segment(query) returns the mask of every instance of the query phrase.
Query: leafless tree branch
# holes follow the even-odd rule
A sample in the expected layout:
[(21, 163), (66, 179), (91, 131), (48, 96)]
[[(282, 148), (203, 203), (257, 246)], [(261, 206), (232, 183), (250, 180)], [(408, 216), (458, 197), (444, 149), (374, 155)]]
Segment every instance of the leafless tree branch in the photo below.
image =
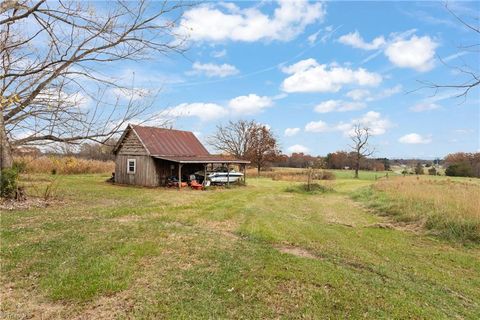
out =
[[(135, 86), (101, 74), (97, 69), (117, 61), (149, 59), (154, 54), (182, 53), (184, 49), (184, 38), (176, 34), (176, 24), (188, 4), (180, 1), (147, 2), (143, 0), (138, 2), (112, 1), (103, 6), (89, 2), (39, 1), (25, 0), (21, 1), (9, 0), (0, 4), (0, 63), (1, 67), (0, 82), (0, 98), (17, 97), (14, 103), (1, 103), (0, 112), (1, 168), (11, 166), (10, 146), (20, 146), (25, 144), (66, 143), (79, 143), (83, 140), (105, 141), (122, 128), (125, 123), (137, 118), (146, 112), (152, 103), (148, 96), (141, 99), (135, 99)], [(111, 91), (116, 88), (133, 94), (125, 99), (114, 98)], [(88, 99), (89, 105), (81, 104)]]

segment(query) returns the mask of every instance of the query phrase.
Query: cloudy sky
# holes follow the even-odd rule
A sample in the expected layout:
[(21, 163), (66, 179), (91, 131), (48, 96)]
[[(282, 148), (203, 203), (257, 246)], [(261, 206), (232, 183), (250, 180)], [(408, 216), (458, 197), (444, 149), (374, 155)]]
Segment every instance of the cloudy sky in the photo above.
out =
[[(480, 89), (472, 90), (466, 99), (456, 98), (458, 91), (444, 89), (437, 92), (421, 88), (422, 82), (457, 83), (465, 80), (465, 76), (450, 66), (468, 65), (479, 73), (479, 52), (459, 47), (479, 42), (479, 37), (460, 24), (445, 8), (442, 2), (302, 2), (244, 1), (239, 2), (205, 3), (185, 11), (176, 31), (188, 36), (188, 50), (185, 56), (155, 57), (148, 61), (122, 62), (117, 71), (124, 79), (134, 79), (134, 84), (140, 91), (161, 89), (155, 101), (153, 112), (166, 112), (175, 119), (175, 128), (194, 131), (202, 140), (212, 133), (218, 124), (237, 119), (252, 119), (270, 126), (277, 136), (285, 153), (300, 152), (323, 155), (336, 150), (346, 149), (349, 142), (348, 136), (353, 124), (358, 122), (372, 128), (377, 156), (398, 157), (441, 157), (450, 152), (479, 150)], [(456, 2), (449, 5), (460, 16), (478, 18), (479, 2)]]

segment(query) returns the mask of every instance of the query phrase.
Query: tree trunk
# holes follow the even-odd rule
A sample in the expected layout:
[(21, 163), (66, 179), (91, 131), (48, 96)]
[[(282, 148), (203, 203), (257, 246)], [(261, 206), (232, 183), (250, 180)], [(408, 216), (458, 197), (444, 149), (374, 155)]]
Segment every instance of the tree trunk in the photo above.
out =
[(11, 168), (13, 164), (12, 152), (7, 136), (5, 128), (3, 115), (3, 111), (1, 112), (0, 113), (0, 169)]
[(261, 165), (259, 163), (257, 166), (257, 176), (260, 176)]
[(360, 163), (360, 156), (357, 154), (355, 166), (355, 174), (354, 178), (358, 179), (358, 175)]

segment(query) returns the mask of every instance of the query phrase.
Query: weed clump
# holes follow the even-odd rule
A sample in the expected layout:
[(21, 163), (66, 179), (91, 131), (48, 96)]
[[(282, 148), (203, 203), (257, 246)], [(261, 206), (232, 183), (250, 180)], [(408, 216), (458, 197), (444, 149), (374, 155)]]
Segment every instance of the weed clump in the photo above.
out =
[(333, 192), (334, 190), (332, 187), (324, 185), (317, 183), (309, 183), (311, 184), (304, 183), (306, 184), (301, 184), (290, 186), (285, 189), (286, 192), (298, 193), (307, 194), (321, 194), (329, 192)]

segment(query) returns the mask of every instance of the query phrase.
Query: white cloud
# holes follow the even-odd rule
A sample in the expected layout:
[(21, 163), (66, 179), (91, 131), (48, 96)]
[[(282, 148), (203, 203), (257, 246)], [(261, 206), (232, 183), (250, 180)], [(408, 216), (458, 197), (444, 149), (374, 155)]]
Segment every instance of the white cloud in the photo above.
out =
[(372, 135), (382, 135), (392, 126), (391, 122), (387, 119), (382, 117), (380, 113), (373, 111), (369, 111), (360, 118), (351, 120), (349, 123), (341, 123), (336, 126), (335, 129), (343, 132), (345, 136), (349, 136), (353, 134), (355, 125), (360, 125), (361, 127), (365, 127), (369, 128)]
[(287, 148), (288, 152), (293, 153), (306, 153), (310, 150), (308, 148), (304, 146), (299, 144), (295, 144)]
[(306, 132), (314, 132), (316, 133), (321, 132), (325, 132), (329, 130), (330, 129), (328, 125), (328, 124), (323, 121), (319, 120), (321, 121), (313, 121), (306, 124), (305, 129)]
[(229, 107), (235, 112), (239, 114), (248, 115), (254, 114), (260, 112), (264, 109), (273, 105), (272, 98), (265, 96), (259, 96), (255, 94), (249, 94), (249, 95), (237, 97), (229, 101)]
[(408, 144), (427, 144), (431, 142), (432, 141), (430, 137), (424, 137), (419, 134), (415, 133), (411, 133), (400, 137), (398, 141), (401, 143)]
[(92, 104), (92, 98), (85, 93), (80, 91), (71, 93), (56, 89), (47, 89), (38, 94), (34, 100), (34, 104), (35, 103), (47, 105), (55, 104), (53, 105), (59, 104), (65, 107), (72, 108), (85, 109), (89, 108)]
[(350, 91), (345, 95), (355, 101), (364, 100), (371, 95), (370, 91), (365, 89), (355, 89)]
[(402, 90), (402, 85), (396, 85), (396, 86), (389, 88), (387, 88), (379, 92), (378, 94), (374, 95), (367, 99), (367, 101), (374, 101), (384, 99), (394, 95), (401, 92)]
[(342, 67), (334, 65), (328, 66), (324, 64), (320, 64), (314, 59), (306, 59), (289, 66), (282, 68), (283, 73), (291, 74), (282, 82), (282, 89), (286, 92), (336, 92), (340, 90), (343, 85), (350, 84), (356, 84), (362, 86), (377, 86), (382, 80), (381, 74), (372, 73), (362, 68), (354, 70), (346, 67)]
[(208, 3), (192, 8), (184, 13), (177, 29), (177, 33), (186, 35), (191, 41), (205, 41), (216, 42), (225, 40), (252, 42), (262, 40), (272, 40), (287, 41), (294, 38), (303, 32), (306, 26), (322, 20), (325, 15), (324, 5), (319, 2), (311, 3), (305, 0), (300, 1), (281, 1), (271, 16), (260, 11), (256, 6), (245, 8), (241, 8), (232, 3)]
[(400, 85), (396, 85), (396, 86), (389, 88), (384, 89), (375, 94), (372, 94), (371, 91), (363, 89), (355, 89), (348, 92), (347, 92), (346, 96), (356, 101), (375, 101), (387, 98), (391, 96), (401, 92), (402, 90), (402, 86)]
[(334, 29), (332, 25), (331, 25), (321, 29), (314, 33), (310, 35), (307, 39), (310, 45), (314, 45), (317, 41), (318, 38), (320, 34), (323, 34), (320, 39), (321, 42), (324, 43), (331, 38), (331, 37), (334, 33), (339, 27), (338, 27)]
[(328, 100), (321, 103), (314, 108), (315, 111), (319, 113), (338, 112), (343, 112), (348, 111), (359, 110), (365, 108), (366, 108), (366, 104), (362, 102), (351, 102), (339, 100)]
[(346, 136), (351, 136), (354, 132), (354, 126), (359, 125), (362, 127), (369, 127), (371, 135), (380, 135), (384, 134), (387, 130), (393, 126), (391, 122), (387, 118), (383, 118), (379, 112), (369, 111), (360, 118), (352, 120), (348, 122), (341, 122), (335, 125), (330, 125), (323, 121), (311, 122), (307, 123), (305, 127), (305, 132), (319, 132), (338, 131), (342, 132)]
[(352, 47), (361, 49), (366, 50), (376, 50), (380, 48), (386, 44), (385, 38), (382, 36), (377, 37), (374, 39), (369, 43), (364, 41), (364, 40), (361, 36), (358, 31), (354, 31), (356, 32), (346, 34), (342, 36), (337, 40), (341, 43), (352, 46)]
[(195, 62), (192, 67), (193, 70), (188, 73), (191, 74), (203, 74), (209, 77), (221, 77), (221, 78), (237, 74), (240, 72), (235, 66), (228, 64), (219, 64), (207, 63), (203, 64), (198, 62)]
[(213, 51), (211, 54), (212, 57), (216, 58), (220, 58), (226, 56), (227, 52), (227, 50), (225, 49), (218, 51)]
[[(365, 63), (379, 55), (382, 51), (392, 63), (398, 67), (405, 68), (411, 68), (421, 72), (431, 70), (434, 66), (435, 49), (439, 46), (431, 37), (427, 36), (419, 37), (415, 35), (416, 29), (412, 29), (401, 33), (391, 33), (387, 40), (382, 36), (376, 37), (371, 43), (365, 42), (358, 31), (341, 36), (338, 41), (344, 44), (357, 48), (365, 50), (379, 50), (367, 58), (361, 63)], [(448, 57), (446, 59), (455, 59), (462, 54)]]
[(440, 108), (440, 105), (437, 104), (432, 102), (422, 102), (410, 107), (410, 111), (416, 112), (420, 112), (434, 110)]
[(319, 34), (320, 34), (321, 30), (318, 30), (318, 31), (310, 35), (309, 35), (307, 39), (310, 45), (314, 44), (315, 43), (317, 39)]
[(434, 63), (435, 49), (439, 45), (428, 36), (418, 37), (414, 35), (408, 40), (401, 38), (397, 39), (388, 45), (385, 54), (392, 63), (399, 67), (406, 68), (411, 68), (423, 72), (433, 69)]
[(203, 121), (208, 121), (220, 118), (227, 115), (228, 111), (220, 105), (212, 103), (183, 103), (173, 107), (169, 108), (162, 112), (163, 116), (168, 117), (196, 117)]
[(284, 135), (288, 137), (294, 136), (300, 132), (300, 128), (287, 128), (286, 130), (285, 128)]

